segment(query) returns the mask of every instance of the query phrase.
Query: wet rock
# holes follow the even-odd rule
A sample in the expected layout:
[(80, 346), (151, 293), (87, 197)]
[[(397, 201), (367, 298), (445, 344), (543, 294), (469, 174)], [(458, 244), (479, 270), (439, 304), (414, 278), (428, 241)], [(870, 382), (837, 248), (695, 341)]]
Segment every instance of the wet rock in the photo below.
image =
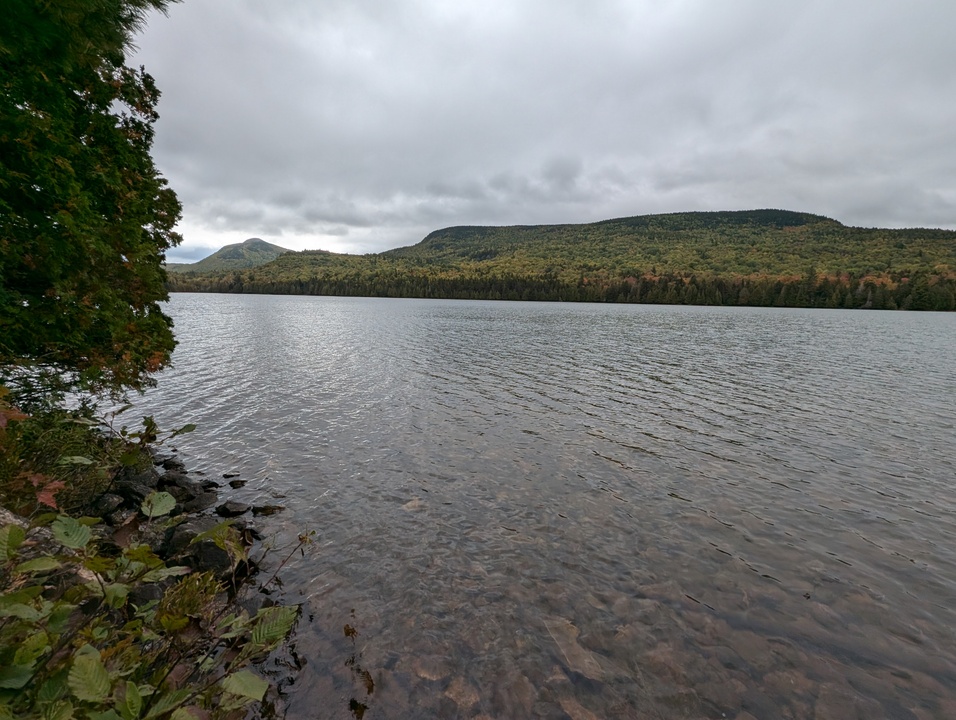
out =
[(128, 596), (129, 602), (136, 606), (143, 606), (150, 602), (156, 601), (157, 602), (162, 599), (164, 592), (163, 587), (156, 583), (134, 585)]
[(206, 490), (212, 490), (220, 488), (222, 486), (218, 482), (211, 480), (202, 480), (201, 483), (201, 487)]
[(233, 568), (232, 561), (228, 553), (220, 548), (210, 541), (201, 541), (192, 545), (193, 549), (183, 557), (183, 562), (199, 572), (211, 571), (220, 579), (228, 578), (232, 573)]
[(232, 573), (232, 561), (228, 554), (209, 539), (193, 542), (197, 536), (212, 529), (219, 524), (218, 519), (208, 516), (191, 518), (173, 528), (167, 533), (162, 553), (167, 557), (201, 572), (212, 571), (219, 577), (226, 577)]
[(123, 467), (114, 479), (112, 488), (115, 493), (122, 497), (124, 501), (130, 502), (138, 506), (159, 484), (159, 475), (152, 466), (146, 470), (139, 470), (129, 467)]
[(235, 479), (236, 480), (230, 480), (228, 484), (231, 488), (236, 489), (244, 487), (248, 481)]
[(122, 467), (116, 476), (114, 482), (119, 484), (132, 482), (144, 485), (152, 489), (156, 488), (159, 482), (160, 476), (154, 467), (149, 467), (145, 469), (137, 468), (133, 466)]
[(227, 473), (223, 473), (222, 477), (225, 479), (235, 478), (239, 476), (241, 474), (238, 472), (225, 472)]
[(264, 538), (255, 525), (253, 521), (240, 517), (233, 520), (233, 526), (243, 537), (246, 543), (251, 545), (253, 540), (261, 540)]
[(168, 471), (174, 471), (182, 473), (186, 473), (186, 468), (183, 462), (175, 456), (171, 455), (165, 456), (157, 456), (154, 460), (155, 464)]
[(29, 528), (29, 523), (19, 516), (9, 511), (4, 508), (0, 507), (0, 526), (11, 525), (16, 525), (24, 529)]
[(96, 501), (93, 505), (92, 509), (95, 515), (101, 517), (105, 517), (119, 508), (124, 503), (124, 498), (117, 494), (113, 493), (103, 493)]
[(244, 514), (250, 510), (250, 505), (236, 501), (230, 500), (217, 506), (215, 512), (222, 517), (236, 517)]
[(219, 499), (217, 494), (213, 492), (203, 492), (192, 499), (183, 503), (182, 508), (184, 513), (197, 513), (212, 507)]
[(203, 491), (201, 487), (197, 487), (195, 492), (191, 491), (176, 486), (164, 487), (164, 491), (168, 493), (181, 503), (186, 502), (193, 499)]
[(281, 505), (254, 505), (252, 509), (253, 514), (257, 516), (261, 515), (266, 516), (273, 515), (285, 509), (285, 507)]
[(214, 528), (220, 521), (216, 518), (209, 516), (203, 516), (188, 519), (167, 531), (163, 548), (163, 556), (172, 557), (180, 554), (185, 551), (195, 537)]
[(196, 497), (205, 491), (202, 482), (188, 476), (187, 474), (173, 471), (169, 471), (161, 477), (161, 484), (168, 492), (179, 500), (183, 501)]
[(121, 507), (105, 516), (104, 519), (108, 524), (114, 527), (122, 527), (128, 523), (138, 515), (137, 511), (127, 507)]

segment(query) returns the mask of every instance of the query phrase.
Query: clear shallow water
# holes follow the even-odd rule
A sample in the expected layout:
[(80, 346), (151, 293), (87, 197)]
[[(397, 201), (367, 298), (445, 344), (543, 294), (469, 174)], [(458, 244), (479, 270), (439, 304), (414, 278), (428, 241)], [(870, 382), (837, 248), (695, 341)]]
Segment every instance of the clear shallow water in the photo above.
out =
[(316, 530), (317, 544), (282, 570), (285, 599), (305, 604), (294, 647), (304, 664), (286, 697), (289, 718), (354, 718), (436, 717), (566, 718), (933, 718), (956, 717), (956, 316), (940, 314), (179, 294), (169, 304), (180, 342), (173, 369), (137, 404), (167, 428), (194, 421), (200, 429), (176, 441), (188, 465), (212, 476), (238, 471), (249, 484), (223, 493), (238, 500), (285, 504), (287, 510), (258, 524), (285, 546), (301, 531)]

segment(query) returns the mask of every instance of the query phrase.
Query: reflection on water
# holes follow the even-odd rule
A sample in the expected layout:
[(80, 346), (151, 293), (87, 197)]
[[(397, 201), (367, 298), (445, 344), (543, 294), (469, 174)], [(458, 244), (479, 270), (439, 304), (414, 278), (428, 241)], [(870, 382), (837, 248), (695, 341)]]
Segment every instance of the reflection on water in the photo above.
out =
[(281, 496), (286, 512), (258, 522), (287, 543), (306, 530), (318, 531), (312, 551), (281, 571), (287, 600), (305, 603), (294, 649), (304, 665), (287, 696), (289, 718), (539, 717), (544, 718), (929, 718), (956, 717), (956, 467), (953, 459), (956, 386), (956, 315), (899, 313), (199, 295), (175, 295), (170, 305), (180, 342), (174, 368), (140, 404), (166, 426), (195, 421), (200, 429), (179, 444), (189, 464), (212, 475), (238, 471), (246, 486), (225, 493), (260, 504)]

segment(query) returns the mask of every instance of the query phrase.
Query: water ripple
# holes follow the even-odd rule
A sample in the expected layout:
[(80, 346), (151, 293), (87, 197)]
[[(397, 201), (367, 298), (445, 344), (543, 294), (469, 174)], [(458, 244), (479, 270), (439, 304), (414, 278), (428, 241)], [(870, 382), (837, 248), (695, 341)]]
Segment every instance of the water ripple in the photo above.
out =
[[(379, 717), (669, 717), (779, 714), (796, 717), (854, 712), (862, 717), (941, 717), (956, 705), (956, 500), (952, 494), (956, 383), (956, 316), (935, 314), (196, 295), (175, 295), (170, 305), (180, 342), (174, 367), (139, 404), (167, 427), (194, 421), (201, 429), (177, 440), (191, 465), (211, 474), (237, 470), (250, 482), (235, 494), (244, 501), (282, 495), (288, 508), (269, 528), (287, 540), (306, 528), (319, 531), (318, 551), (285, 569), (285, 593), (308, 610), (298, 632), (297, 651), (308, 660), (289, 700), (290, 717), (348, 717), (348, 699), (356, 696)], [(359, 647), (339, 635), (346, 621), (361, 633), (361, 665), (375, 676), (375, 694), (367, 697), (344, 662)]]

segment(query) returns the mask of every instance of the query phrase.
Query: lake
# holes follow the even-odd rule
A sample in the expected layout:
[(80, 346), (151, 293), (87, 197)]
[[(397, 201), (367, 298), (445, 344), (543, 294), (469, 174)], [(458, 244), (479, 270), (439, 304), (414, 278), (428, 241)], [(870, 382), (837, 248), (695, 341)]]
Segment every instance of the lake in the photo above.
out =
[(276, 662), (303, 666), (284, 693), (289, 718), (857, 718), (956, 718), (956, 314), (193, 294), (175, 294), (168, 305), (179, 341), (174, 365), (136, 405), (167, 428), (195, 422), (199, 429), (174, 441), (189, 467), (214, 478), (235, 471), (247, 484), (222, 496), (246, 502), (282, 504), (287, 509), (256, 524), (277, 546), (264, 564), (270, 575), (300, 532), (315, 531), (315, 543), (281, 569), (282, 598), (304, 606), (291, 653)]

